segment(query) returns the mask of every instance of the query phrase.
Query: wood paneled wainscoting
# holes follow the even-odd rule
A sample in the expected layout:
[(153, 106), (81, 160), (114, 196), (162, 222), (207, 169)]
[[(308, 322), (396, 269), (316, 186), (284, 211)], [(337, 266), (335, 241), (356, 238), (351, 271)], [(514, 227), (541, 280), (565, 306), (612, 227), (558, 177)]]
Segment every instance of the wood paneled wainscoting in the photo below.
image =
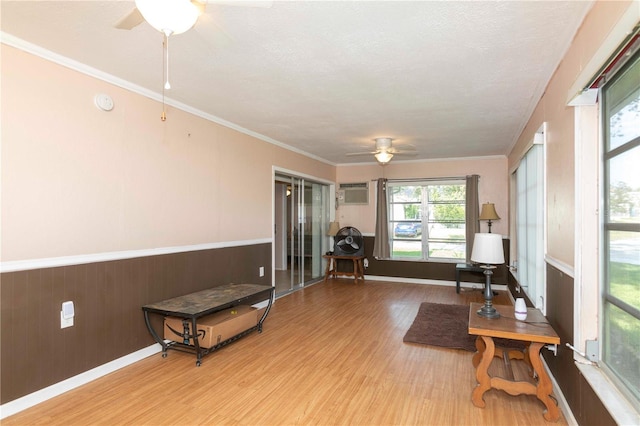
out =
[[(208, 356), (200, 367), (195, 367), (191, 355), (171, 351), (166, 359), (156, 354), (88, 384), (3, 420), (3, 425), (47, 423), (65, 425), (83, 424), (224, 425), (292, 425), (296, 424), (347, 425), (544, 425), (543, 406), (534, 396), (511, 396), (501, 391), (489, 391), (485, 396), (486, 408), (476, 408), (471, 401), (471, 393), (476, 383), (471, 352), (404, 343), (403, 338), (414, 319), (422, 302), (465, 304), (482, 301), (481, 291), (465, 291), (458, 295), (452, 287), (373, 281), (355, 285), (351, 279), (339, 278), (316, 284), (278, 299), (264, 325), (263, 334), (254, 333)], [(507, 292), (502, 292), (493, 300), (497, 304), (510, 304)], [(524, 363), (514, 363), (515, 375), (527, 375)], [(503, 369), (502, 363), (495, 362), (495, 369)], [(557, 425), (567, 424), (562, 416)]]
[[(74, 265), (2, 273), (0, 280), (1, 304), (1, 379), (0, 392), (2, 405), (149, 346), (155, 343), (145, 325), (141, 306), (146, 304), (224, 284), (246, 282), (271, 286), (271, 243), (248, 245), (200, 250)], [(71, 300), (75, 306), (75, 325), (69, 328), (60, 329), (60, 312), (62, 302)], [(266, 276), (259, 277), (259, 266), (265, 266)]]
[(576, 366), (572, 351), (564, 345), (564, 342), (574, 343), (574, 279), (570, 276), (551, 265), (547, 263), (547, 318), (560, 337), (562, 343), (558, 348), (557, 357), (546, 352), (545, 360), (559, 385), (578, 423), (584, 425), (612, 426), (617, 424)]
[[(583, 425), (614, 426), (616, 422), (607, 410), (584, 377), (576, 367), (572, 351), (563, 344), (567, 342), (574, 343), (574, 279), (568, 274), (547, 263), (546, 271), (547, 287), (547, 319), (561, 339), (561, 343), (558, 347), (557, 357), (548, 351), (543, 352), (544, 359), (562, 392), (578, 424)], [(508, 287), (514, 297), (524, 297), (529, 307), (533, 305), (524, 292), (517, 292), (518, 281), (510, 272)]]

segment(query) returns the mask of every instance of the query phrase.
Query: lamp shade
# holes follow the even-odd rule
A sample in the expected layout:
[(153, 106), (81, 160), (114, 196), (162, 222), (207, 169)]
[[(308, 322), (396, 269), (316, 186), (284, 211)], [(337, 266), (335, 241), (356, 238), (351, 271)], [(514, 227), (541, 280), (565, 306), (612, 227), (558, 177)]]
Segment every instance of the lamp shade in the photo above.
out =
[(494, 203), (485, 203), (482, 205), (482, 209), (479, 218), (481, 220), (496, 220), (500, 219), (495, 209), (495, 207)]
[(153, 28), (164, 33), (168, 36), (183, 33), (190, 29), (195, 23), (199, 17), (200, 11), (190, 0), (135, 0), (136, 6), (144, 18)]
[(375, 154), (375, 157), (377, 161), (381, 164), (385, 164), (392, 160), (393, 154), (390, 153), (386, 151), (382, 151), (380, 152)]
[(485, 233), (476, 233), (475, 235), (471, 257), (472, 261), (482, 264), (491, 264), (495, 265), (504, 263), (504, 255), (502, 237), (500, 234)]
[(329, 227), (327, 234), (329, 236), (335, 236), (340, 229), (340, 225), (339, 222), (330, 222)]

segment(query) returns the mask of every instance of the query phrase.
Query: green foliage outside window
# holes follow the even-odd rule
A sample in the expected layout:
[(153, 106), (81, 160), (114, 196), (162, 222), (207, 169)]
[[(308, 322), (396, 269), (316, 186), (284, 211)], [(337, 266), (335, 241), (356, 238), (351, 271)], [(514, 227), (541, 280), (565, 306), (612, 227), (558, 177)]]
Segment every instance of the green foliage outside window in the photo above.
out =
[(466, 185), (462, 183), (434, 183), (399, 185), (389, 185), (389, 210), (390, 224), (392, 231), (392, 258), (423, 260), (435, 258), (440, 259), (464, 259), (466, 250), (465, 239), (465, 223)]
[(611, 377), (618, 386), (633, 396), (636, 404), (640, 406), (640, 314), (640, 181), (637, 168), (640, 158), (640, 55), (636, 53), (602, 88), (603, 126), (605, 130), (603, 161), (605, 180), (604, 194), (605, 212), (603, 219), (604, 234), (602, 251), (604, 272), (602, 330), (602, 363), (613, 373)]
[(465, 185), (438, 185), (429, 187), (429, 201), (434, 204), (432, 209), (434, 221), (441, 223), (448, 228), (458, 228), (465, 223), (465, 194), (466, 190)]

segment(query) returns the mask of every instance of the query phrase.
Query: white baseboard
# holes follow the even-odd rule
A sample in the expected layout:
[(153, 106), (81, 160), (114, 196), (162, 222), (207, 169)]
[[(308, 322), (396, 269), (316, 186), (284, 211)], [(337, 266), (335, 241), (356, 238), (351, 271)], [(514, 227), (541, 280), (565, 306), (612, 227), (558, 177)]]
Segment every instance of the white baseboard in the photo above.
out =
[[(399, 277), (377, 276), (365, 275), (365, 280), (374, 281), (396, 282), (401, 283), (408, 283), (432, 285), (455, 287), (456, 283), (455, 281), (439, 280), (425, 279), (411, 278)], [(476, 289), (480, 290), (484, 288), (484, 283), (474, 283), (461, 281), (460, 284), (461, 288)], [(509, 290), (508, 289), (507, 285), (492, 284), (491, 283), (492, 290), (503, 291)]]
[(161, 352), (161, 346), (157, 343), (92, 369), (50, 386), (25, 396), (4, 404), (0, 406), (0, 419), (3, 419), (78, 387), (88, 383), (99, 378), (157, 353)]

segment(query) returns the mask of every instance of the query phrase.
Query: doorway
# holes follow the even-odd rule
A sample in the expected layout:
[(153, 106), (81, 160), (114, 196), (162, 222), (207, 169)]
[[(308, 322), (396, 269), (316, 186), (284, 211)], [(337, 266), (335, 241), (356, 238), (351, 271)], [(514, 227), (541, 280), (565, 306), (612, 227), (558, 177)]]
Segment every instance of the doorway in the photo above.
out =
[(323, 278), (324, 266), (324, 260), (321, 256), (328, 250), (329, 242), (327, 232), (330, 219), (330, 200), (329, 193), (331, 185), (298, 176), (277, 172), (274, 181), (274, 271), (276, 295), (282, 295), (296, 290)]

